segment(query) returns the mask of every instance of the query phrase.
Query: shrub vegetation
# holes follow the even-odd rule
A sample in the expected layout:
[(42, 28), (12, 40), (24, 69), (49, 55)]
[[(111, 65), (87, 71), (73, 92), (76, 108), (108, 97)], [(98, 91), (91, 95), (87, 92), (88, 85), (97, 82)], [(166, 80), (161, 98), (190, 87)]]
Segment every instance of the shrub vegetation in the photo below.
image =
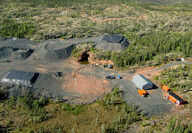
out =
[(182, 65), (177, 68), (175, 69), (168, 69), (162, 72), (158, 79), (159, 82), (163, 85), (167, 85), (172, 89), (176, 91), (179, 91), (183, 93), (183, 92), (187, 92), (187, 91), (192, 89), (192, 65)]
[(8, 20), (10, 19), (6, 20), (3, 21), (1, 26), (3, 27), (0, 30), (0, 36), (5, 37), (12, 37), (23, 38), (35, 33), (35, 28), (34, 24), (30, 23), (31, 22), (17, 23), (16, 21), (12, 20)]

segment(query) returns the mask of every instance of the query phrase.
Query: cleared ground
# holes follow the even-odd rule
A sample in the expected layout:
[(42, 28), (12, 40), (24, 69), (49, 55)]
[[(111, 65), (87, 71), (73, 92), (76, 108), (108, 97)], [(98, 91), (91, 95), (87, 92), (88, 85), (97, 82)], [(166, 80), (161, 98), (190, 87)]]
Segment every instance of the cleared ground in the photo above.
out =
[[(91, 40), (93, 41), (97, 38), (90, 38), (88, 39), (60, 41), (58, 40), (51, 41), (41, 42), (37, 44), (30, 42), (26, 40), (14, 40), (0, 41), (0, 47), (6, 45), (7, 47), (12, 46), (20, 48), (21, 47), (29, 48), (34, 50), (30, 57), (26, 58), (27, 59), (12, 60), (8, 62), (1, 61), (0, 66), (0, 78), (7, 72), (12, 69), (28, 71), (33, 71), (41, 73), (41, 75), (33, 86), (33, 88), (23, 89), (13, 88), (9, 91), (15, 96), (20, 95), (24, 95), (32, 92), (37, 97), (42, 97), (40, 96), (49, 97), (55, 99), (66, 100), (70, 103), (80, 104), (83, 103), (89, 103), (93, 102), (105, 94), (111, 92), (113, 88), (119, 88), (124, 91), (123, 96), (125, 101), (130, 105), (134, 105), (146, 114), (153, 115), (162, 113), (171, 109), (172, 104), (170, 104), (168, 100), (163, 99), (163, 95), (162, 91), (158, 87), (153, 90), (149, 91), (148, 90), (149, 96), (143, 99), (137, 92), (137, 87), (130, 81), (132, 76), (139, 73), (143, 74), (149, 78), (151, 78), (148, 74), (153, 76), (158, 73), (158, 68), (148, 68), (144, 71), (145, 70), (139, 70), (135, 72), (137, 73), (120, 72), (113, 70), (104, 69), (102, 66), (88, 65), (83, 65), (74, 63), (69, 59), (65, 57), (60, 59), (60, 61), (48, 61), (41, 57), (43, 53), (48, 52), (44, 48), (46, 44), (50, 44), (54, 42), (55, 48), (58, 44), (58, 49), (61, 48), (62, 49), (72, 45)], [(104, 78), (108, 75), (118, 76), (116, 75), (119, 74), (124, 78), (121, 80), (116, 79), (114, 80), (107, 80)], [(64, 72), (62, 77), (56, 77), (54, 73), (58, 71)], [(172, 66), (179, 63), (173, 63), (164, 67), (166, 68)], [(5, 60), (10, 59), (6, 57)], [(165, 69), (163, 67), (159, 69)]]

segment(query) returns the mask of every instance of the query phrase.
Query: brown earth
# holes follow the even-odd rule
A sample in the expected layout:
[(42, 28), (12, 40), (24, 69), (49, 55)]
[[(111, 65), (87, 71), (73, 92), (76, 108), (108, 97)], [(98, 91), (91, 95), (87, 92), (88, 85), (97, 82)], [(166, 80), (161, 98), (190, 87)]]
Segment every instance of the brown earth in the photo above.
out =
[[(64, 83), (63, 81), (62, 88), (64, 88), (66, 92), (67, 91), (74, 92), (82, 94), (81, 100), (80, 101), (87, 102), (91, 100), (92, 101), (105, 94), (110, 92), (109, 83), (108, 81), (97, 77), (92, 75), (86, 75), (77, 73), (78, 70), (76, 70), (76, 71), (70, 74), (66, 75), (64, 79), (65, 81)], [(77, 100), (79, 101), (79, 99)]]
[(104, 65), (105, 64), (109, 64), (114, 65), (113, 61), (109, 60), (101, 60), (95, 59), (93, 58), (93, 54), (89, 53), (89, 63), (92, 64), (100, 64)]
[(36, 68), (37, 71), (43, 73), (47, 73), (49, 71), (47, 69), (43, 68)]
[[(151, 80), (153, 77), (159, 75), (161, 71), (160, 70), (156, 70), (157, 67), (143, 67), (145, 68), (140, 68), (136, 69), (136, 70), (133, 76), (139, 74), (143, 75), (147, 78)], [(131, 76), (130, 78), (132, 78)]]
[[(114, 62), (110, 60), (101, 60), (95, 59), (93, 58), (93, 54), (89, 52), (88, 51), (89, 56), (88, 60), (89, 64), (96, 65), (98, 64), (99, 65), (109, 64), (114, 65)], [(81, 58), (82, 57), (77, 58), (73, 57), (70, 58), (70, 63), (77, 65), (81, 64), (79, 62), (79, 61)]]

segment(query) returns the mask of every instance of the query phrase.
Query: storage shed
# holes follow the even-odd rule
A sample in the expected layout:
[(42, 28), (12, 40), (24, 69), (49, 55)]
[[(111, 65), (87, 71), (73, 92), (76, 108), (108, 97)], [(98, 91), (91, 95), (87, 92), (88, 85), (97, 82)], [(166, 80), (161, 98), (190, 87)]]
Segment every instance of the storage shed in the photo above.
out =
[(171, 91), (169, 92), (164, 94), (166, 98), (166, 99), (170, 99), (173, 103), (178, 104), (178, 105), (186, 103), (186, 101), (181, 97), (175, 93)]
[(140, 89), (144, 89), (145, 90), (154, 88), (153, 87), (153, 83), (145, 77), (142, 75), (141, 74), (133, 76), (132, 80), (135, 85)]
[(6, 74), (5, 74), (1, 80), (2, 83), (6, 83), (15, 85), (19, 85), (30, 86), (36, 81), (39, 75), (39, 73), (29, 72), (22, 71), (18, 70), (12, 70), (10, 71)]

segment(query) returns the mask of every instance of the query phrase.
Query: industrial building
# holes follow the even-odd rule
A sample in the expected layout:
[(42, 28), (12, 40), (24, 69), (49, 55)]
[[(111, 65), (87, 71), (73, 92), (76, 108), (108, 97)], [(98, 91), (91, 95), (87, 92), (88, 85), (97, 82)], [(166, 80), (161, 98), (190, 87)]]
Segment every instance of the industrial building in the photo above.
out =
[(168, 99), (172, 101), (172, 102), (179, 105), (182, 104), (186, 103), (186, 101), (181, 97), (175, 93), (171, 91), (169, 92), (164, 94), (167, 100)]
[(14, 85), (17, 85), (30, 86), (36, 81), (39, 76), (39, 73), (32, 72), (28, 72), (17, 70), (12, 70), (10, 71), (6, 74), (5, 74), (1, 80), (2, 83), (6, 83)]
[(137, 75), (133, 76), (132, 80), (135, 85), (140, 89), (144, 89), (145, 90), (154, 88), (153, 87), (153, 83), (145, 77), (144, 76), (139, 74), (140, 75)]

